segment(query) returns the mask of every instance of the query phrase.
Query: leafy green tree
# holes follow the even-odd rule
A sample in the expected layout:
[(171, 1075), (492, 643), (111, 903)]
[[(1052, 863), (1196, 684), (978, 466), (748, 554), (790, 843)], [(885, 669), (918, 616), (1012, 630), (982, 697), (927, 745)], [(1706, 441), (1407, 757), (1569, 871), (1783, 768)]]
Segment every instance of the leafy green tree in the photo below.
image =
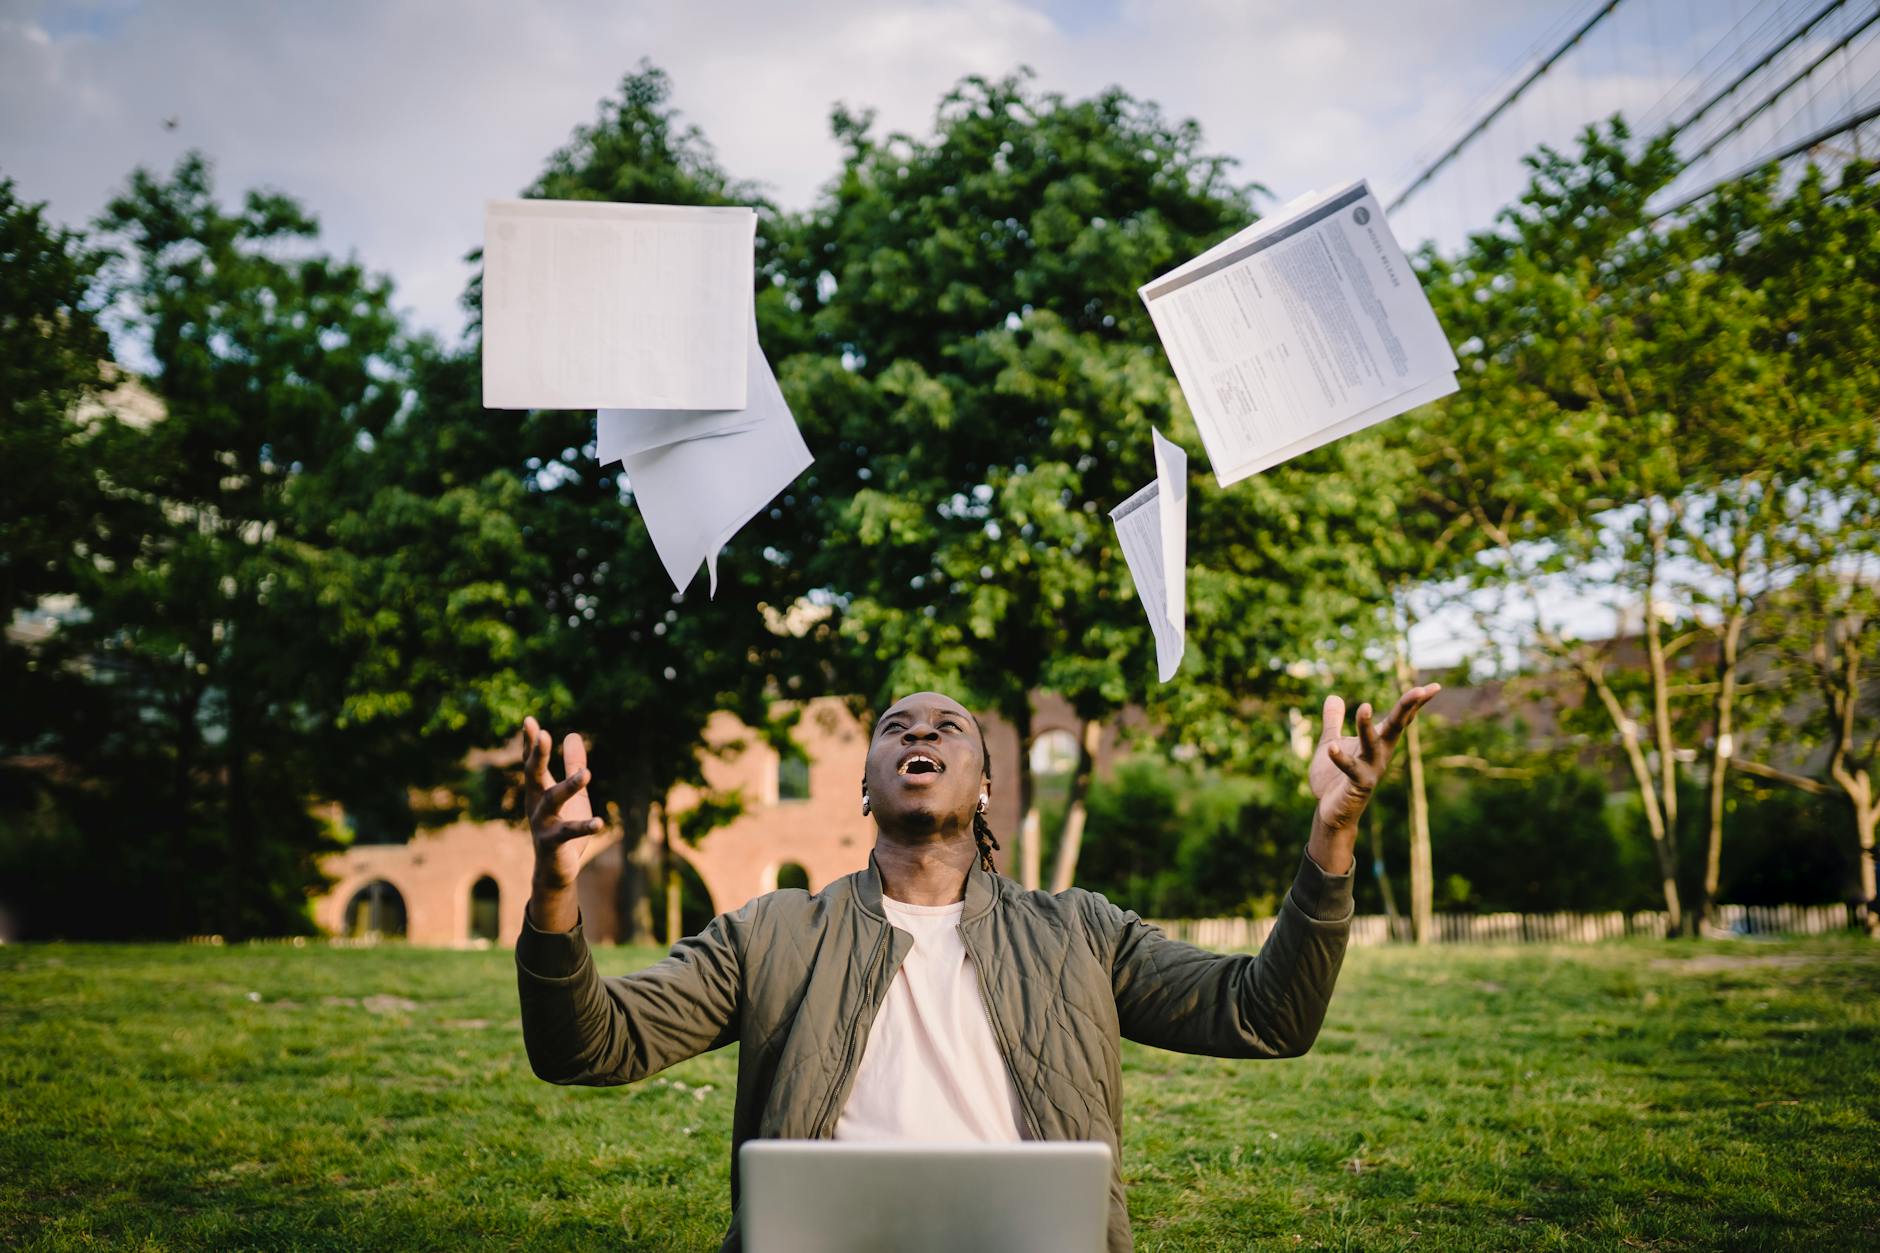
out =
[[(80, 408), (107, 385), (110, 349), (97, 317), (94, 276), (103, 259), (81, 236), (46, 222), (43, 205), (22, 201), (12, 180), (0, 180), (0, 450), (8, 467), (0, 516), (0, 615), (10, 624), (18, 614), (36, 612), (46, 596), (68, 596), (75, 590), (104, 506), (103, 473), (88, 442), (113, 419), (106, 411), (81, 415)], [(2, 734), (16, 747), (28, 746), (47, 711), (58, 706), (59, 675), (46, 673), (34, 653), (10, 632), (0, 642), (0, 686), (10, 693), (14, 726)]]
[[(1232, 182), (1227, 160), (1207, 154), (1195, 123), (1170, 124), (1154, 106), (1116, 90), (1075, 102), (1015, 79), (966, 78), (941, 101), (932, 137), (874, 133), (871, 118), (838, 112), (834, 125), (847, 150), (843, 170), (778, 255), (778, 275), (809, 329), (805, 353), (786, 362), (785, 382), (819, 457), (804, 483), (811, 540), (778, 543), (849, 647), (835, 664), (842, 685), (878, 701), (895, 691), (937, 685), (999, 712), (1029, 744), (1034, 690), (1062, 693), (1085, 723), (1051, 886), (1066, 887), (1076, 870), (1096, 728), (1152, 685), (1152, 639), (1107, 518), (1108, 510), (1150, 479), (1152, 426), (1198, 450), (1194, 429), (1135, 288), (1251, 220), (1258, 187)], [(1336, 451), (1223, 493), (1197, 462), (1190, 484), (1190, 662), (1180, 679), (1150, 699), (1158, 722), (1225, 755), (1249, 753), (1249, 699), (1334, 630), (1363, 543), (1340, 518), (1376, 512)], [(1021, 763), (1021, 880), (1042, 878), (1040, 825), (1027, 763)]]
[(0, 690), (6, 691), (9, 716), (0, 732), (0, 885), (0, 926), (24, 928), (30, 935), (48, 898), (47, 886), (70, 878), (61, 872), (76, 863), (69, 809), (82, 781), (60, 755), (56, 726), (84, 702), (85, 678), (58, 663), (41, 645), (82, 583), (105, 517), (107, 471), (100, 460), (96, 437), (115, 421), (107, 411), (85, 413), (109, 379), (109, 345), (98, 320), (94, 278), (102, 258), (84, 238), (47, 222), (43, 206), (23, 200), (11, 180), (0, 180), (0, 459), (8, 468), (0, 494), (0, 613), (8, 627), (0, 639)]
[[(1875, 762), (1880, 746), (1867, 673), (1880, 646), (1880, 378), (1880, 337), (1870, 313), (1880, 295), (1880, 193), (1873, 163), (1856, 161), (1833, 179), (1812, 168), (1791, 184), (1769, 170), (1722, 196), (1701, 223), (1718, 241), (1719, 265), (1762, 295), (1764, 313), (1744, 351), (1777, 375), (1778, 386), (1745, 400), (1777, 415), (1754, 414), (1729, 432), (1744, 459), (1788, 468), (1767, 493), (1784, 524), (1776, 551), (1789, 568), (1771, 597), (1765, 632), (1794, 683), (1780, 694), (1796, 702), (1767, 724), (1781, 734), (1771, 749), (1789, 748), (1787, 767), (1749, 757), (1730, 762), (1741, 770), (1842, 799), (1853, 822), (1851, 897), (1859, 901), (1866, 928), (1880, 936), (1874, 849), (1880, 814)], [(1793, 707), (1811, 711), (1804, 720), (1786, 716)]]
[(1092, 783), (1090, 794), (1090, 839), (1080, 863), (1081, 883), (1148, 915), (1167, 918), (1273, 914), (1299, 861), (1297, 830), (1309, 823), (1310, 808), (1284, 780), (1239, 778), (1166, 761), (1154, 754), (1141, 754), (1121, 761), (1109, 777)]
[[(1857, 363), (1867, 360), (1858, 250), (1871, 229), (1816, 212), (1804, 232), (1805, 205), (1834, 206), (1811, 177), (1789, 198), (1770, 174), (1722, 189), (1695, 213), (1654, 222), (1647, 204), (1678, 168), (1664, 140), (1634, 148), (1622, 123), (1588, 132), (1574, 157), (1542, 149), (1526, 196), (1454, 261), (1436, 263), (1439, 317), (1465, 337), (1465, 388), (1426, 429), (1438, 450), (1428, 482), (1433, 507), (1468, 519), (1477, 585), (1501, 590), (1503, 620), (1581, 676), (1632, 768), (1673, 924), (1695, 930), (1718, 893), (1726, 784), (1733, 751), (1758, 719), (1778, 728), (1780, 705), (1756, 698), (1742, 727), (1745, 663), (1773, 641), (1756, 638), (1758, 607), (1807, 561), (1800, 544), (1816, 491), (1870, 439), (1871, 389)], [(1682, 909), (1677, 844), (1684, 744), (1707, 735), (1710, 746), (1705, 864), (1693, 912)], [(1605, 642), (1576, 639), (1549, 617), (1542, 589), (1551, 580), (1635, 610), (1643, 665), (1626, 665), (1624, 631)], [(1709, 639), (1715, 652), (1705, 680), (1692, 681), (1678, 655)], [(1834, 275), (1801, 253), (1819, 241)], [(1839, 308), (1826, 291), (1853, 292)]]
[(298, 509), (303, 489), (393, 421), (404, 396), (396, 381), (402, 352), (384, 283), (312, 250), (316, 224), (287, 197), (257, 191), (232, 213), (216, 203), (207, 162), (191, 155), (165, 180), (139, 170), (100, 223), (120, 248), (110, 288), (127, 330), (154, 364), (146, 380), (162, 410), (143, 424), (104, 421), (88, 434), (85, 449), (108, 478), (92, 536), (74, 567), (76, 608), (39, 647), (45, 665), (86, 678), (70, 705), (38, 730), (90, 785), (74, 814), (93, 907), (57, 918), (54, 929), (129, 933), (208, 929), (239, 934), (304, 929), (306, 891), (320, 882), (312, 861), (330, 835), (308, 810), (310, 797), (334, 794), (363, 761), (328, 717), (331, 695), (319, 685), (322, 533)]
[[(1610, 721), (1633, 773), (1673, 928), (1683, 925), (1676, 846), (1679, 725), (1673, 715), (1673, 656), (1693, 636), (1671, 634), (1689, 614), (1667, 613), (1670, 548), (1691, 489), (1682, 440), (1689, 386), (1703, 382), (1689, 352), (1723, 318), (1686, 285), (1697, 277), (1685, 240), (1648, 231), (1648, 202), (1678, 169), (1668, 142), (1650, 142), (1635, 152), (1622, 122), (1604, 131), (1589, 127), (1573, 156), (1544, 148), (1529, 162), (1534, 174), (1523, 198), (1454, 260), (1433, 265), (1431, 290), (1440, 320), (1463, 344), (1463, 387), (1427, 429), (1439, 450), (1425, 495), (1432, 508), (1465, 518), (1476, 583), (1499, 594), (1497, 618), (1581, 677)], [(1629, 703), (1612, 668), (1611, 643), (1579, 639), (1549, 614), (1543, 587), (1549, 579), (1639, 606), (1646, 665), (1642, 709)], [(1701, 317), (1663, 317), (1669, 306)]]
[[(513, 526), (524, 563), (493, 578), (520, 602), (506, 621), (517, 637), (516, 671), (544, 723), (559, 732), (579, 730), (592, 741), (595, 800), (613, 813), (610, 837), (591, 844), (581, 886), (598, 938), (646, 942), (653, 936), (653, 901), (672, 878), (660, 865), (665, 850), (647, 819), (675, 782), (698, 779), (697, 751), (707, 718), (726, 707), (755, 727), (767, 726), (782, 652), (817, 649), (817, 641), (767, 631), (764, 608), (790, 605), (781, 559), (766, 556), (765, 527), (750, 527), (721, 562), (717, 595), (675, 594), (631, 500), (631, 486), (619, 468), (596, 463), (592, 411), (489, 412), (481, 409), (477, 338), (479, 287), (467, 293), (474, 333), (465, 351), (430, 368), (411, 425), (414, 441), (441, 445), (421, 477), (404, 485), (421, 496), (444, 484), (480, 485), (506, 528)], [(760, 335), (772, 357), (791, 342), (791, 311), (769, 275), (776, 218), (755, 189), (726, 175), (703, 137), (670, 107), (670, 80), (658, 69), (643, 64), (554, 155), (525, 194), (534, 197), (759, 207)], [(772, 532), (787, 535), (797, 498), (788, 494), (773, 508)], [(514, 730), (528, 698), (519, 694), (508, 707)]]

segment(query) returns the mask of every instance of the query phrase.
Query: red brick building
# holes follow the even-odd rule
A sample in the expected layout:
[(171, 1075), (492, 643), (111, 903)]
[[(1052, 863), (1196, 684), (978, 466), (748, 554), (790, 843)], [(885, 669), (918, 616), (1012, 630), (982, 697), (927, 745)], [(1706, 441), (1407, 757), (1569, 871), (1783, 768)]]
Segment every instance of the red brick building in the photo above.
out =
[[(808, 701), (791, 735), (800, 756), (786, 757), (729, 713), (716, 713), (707, 725), (701, 767), (708, 793), (739, 796), (743, 812), (691, 845), (675, 838), (671, 850), (697, 873), (716, 912), (729, 911), (791, 877), (815, 890), (865, 864), (875, 830), (858, 805), (870, 727), (859, 722), (840, 698)], [(356, 845), (322, 863), (335, 886), (313, 904), (317, 925), (334, 935), (403, 935), (414, 943), (432, 945), (511, 944), (520, 928), (533, 862), (527, 831), (504, 823), (461, 823), (414, 835), (407, 844)], [(994, 780), (988, 822), (1001, 839), (1000, 864), (1015, 853), (1021, 818), (1017, 794), (1020, 749), (1014, 729), (1000, 718), (982, 715)], [(628, 849), (616, 843), (592, 859), (582, 878), (582, 910), (589, 936), (605, 943), (623, 934), (615, 886), (629, 869)], [(1033, 699), (1033, 748), (1074, 750), (1081, 723), (1066, 701), (1042, 694)], [(666, 813), (682, 813), (698, 803), (699, 790), (683, 785), (667, 797)], [(1106, 728), (1095, 761), (1101, 773), (1115, 752), (1115, 731)], [(656, 845), (664, 836), (657, 806), (645, 837)]]

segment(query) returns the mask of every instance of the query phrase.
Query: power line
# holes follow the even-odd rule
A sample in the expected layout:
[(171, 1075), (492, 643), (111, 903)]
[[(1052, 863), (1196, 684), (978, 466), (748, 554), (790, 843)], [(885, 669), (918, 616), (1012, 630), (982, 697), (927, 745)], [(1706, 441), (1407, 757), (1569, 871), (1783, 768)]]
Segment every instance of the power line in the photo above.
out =
[(1386, 207), (1386, 212), (1394, 212), (1467, 146), (1477, 136), (1485, 130), (1536, 81), (1563, 57), (1623, 1), (1608, 0), (1602, 6), (1437, 159), (1426, 168)]
[[(1690, 101), (1709, 89), (1711, 83), (1727, 73), (1738, 55), (1765, 29), (1782, 25), (1780, 18), (1786, 7), (1786, 0), (1752, 30), (1745, 30), (1746, 25), (1757, 11), (1735, 20), (1660, 99), (1636, 121), (1639, 134), (1655, 134)], [(1714, 59), (1718, 62), (1709, 69), (1704, 67)], [(1686, 91), (1686, 80), (1696, 79)]]
[(1726, 86), (1714, 94), (1684, 119), (1669, 128), (1674, 135), (1684, 130), (1733, 93), (1758, 72), (1768, 65), (1797, 40), (1803, 37), (1831, 13), (1843, 5), (1846, 0), (1830, 0), (1802, 25), (1796, 28)]
[[(1520, 72), (1518, 67), (1531, 63), (1573, 19), (1572, 11), (1568, 10), (1544, 29), (1514, 63), (1514, 67), (1504, 72), (1488, 87), (1476, 93), (1470, 101), (1453, 115), (1453, 120), (1445, 124), (1437, 134), (1449, 133), (1456, 127), (1462, 126), (1491, 100), (1505, 92), (1504, 84), (1511, 82)], [(1440, 141), (1425, 142), (1400, 168), (1407, 170), (1419, 169), (1427, 163)]]
[(1772, 106), (1784, 95), (1808, 77), (1829, 57), (1850, 43), (1859, 34), (1880, 19), (1880, 8), (1876, 8), (1869, 16), (1843, 34), (1839, 40), (1809, 62), (1753, 107), (1723, 130), (1713, 136), (1687, 162), (1694, 165), (1705, 158), (1729, 137), (1735, 134)]
[(1655, 221), (1679, 213), (1723, 187), (1740, 180), (1772, 164), (1779, 164), (1837, 136), (1855, 130), (1880, 116), (1880, 103), (1874, 103), (1811, 134), (1779, 151), (1760, 158), (1715, 181), (1701, 191), (1654, 215), (1651, 220)]

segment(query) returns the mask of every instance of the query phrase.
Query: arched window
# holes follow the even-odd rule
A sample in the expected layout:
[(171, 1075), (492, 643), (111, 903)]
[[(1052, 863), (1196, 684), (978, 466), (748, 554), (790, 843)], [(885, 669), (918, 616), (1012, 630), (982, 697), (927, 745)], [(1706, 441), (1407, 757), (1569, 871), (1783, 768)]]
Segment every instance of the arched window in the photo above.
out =
[(499, 916), (500, 890), (495, 880), (487, 875), (476, 880), (470, 891), (469, 939), (494, 941), (499, 938)]
[(355, 938), (404, 938), (407, 928), (407, 912), (402, 896), (394, 886), (383, 880), (373, 880), (357, 891), (347, 905), (344, 917), (345, 935)]
[(780, 753), (778, 769), (778, 798), (780, 802), (802, 801), (810, 798), (810, 763), (808, 757), (801, 751), (792, 746)]
[(1066, 729), (1051, 729), (1035, 737), (1030, 749), (1031, 770), (1035, 776), (1050, 777), (1069, 774), (1075, 769), (1079, 754), (1078, 738)]
[(779, 867), (776, 874), (776, 885), (777, 889), (796, 888), (808, 890), (810, 886), (809, 876), (805, 868), (798, 863), (786, 862)]

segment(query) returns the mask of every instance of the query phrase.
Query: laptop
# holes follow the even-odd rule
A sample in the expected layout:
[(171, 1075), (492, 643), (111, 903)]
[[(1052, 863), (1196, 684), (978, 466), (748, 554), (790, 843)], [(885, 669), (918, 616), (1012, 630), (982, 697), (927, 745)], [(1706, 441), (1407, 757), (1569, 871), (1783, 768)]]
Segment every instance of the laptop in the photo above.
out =
[(753, 1139), (742, 1146), (739, 1157), (743, 1245), (749, 1253), (1099, 1253), (1106, 1247), (1111, 1159), (1107, 1144), (1091, 1141), (1002, 1144), (934, 1144)]

